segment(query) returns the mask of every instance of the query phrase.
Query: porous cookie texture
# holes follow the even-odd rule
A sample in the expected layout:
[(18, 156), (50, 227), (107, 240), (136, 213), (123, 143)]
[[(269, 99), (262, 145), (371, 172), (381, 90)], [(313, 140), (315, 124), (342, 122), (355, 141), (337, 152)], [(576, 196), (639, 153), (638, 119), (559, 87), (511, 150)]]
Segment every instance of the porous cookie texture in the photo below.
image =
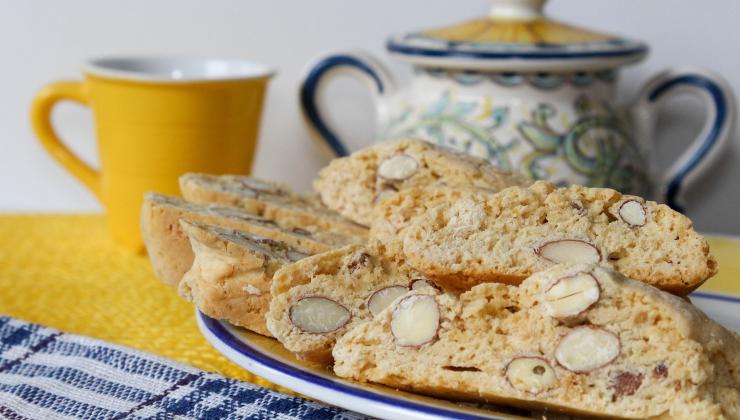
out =
[(293, 227), (289, 225), (280, 226), (275, 222), (234, 207), (192, 204), (178, 198), (155, 193), (146, 193), (141, 214), (142, 234), (155, 275), (166, 284), (175, 287), (193, 263), (193, 253), (188, 239), (178, 222), (181, 218), (249, 232), (266, 238), (279, 240), (303, 252), (310, 254), (322, 252), (359, 241), (358, 237), (323, 231), (315, 226)]
[(268, 331), (290, 351), (305, 359), (328, 365), (331, 359), (331, 349), (336, 339), (350, 328), (380, 312), (399, 295), (413, 289), (435, 291), (434, 287), (414, 273), (404, 269), (373, 254), (363, 246), (352, 245), (347, 247), (316, 255), (286, 266), (275, 273), (271, 289), (272, 299), (269, 312), (266, 316)]
[(314, 183), (315, 190), (319, 192), (322, 201), (327, 207), (356, 222), (368, 226), (372, 223), (372, 211), (375, 205), (392, 196), (398, 191), (413, 186), (423, 186), (441, 182), (451, 185), (469, 185), (487, 188), (496, 191), (512, 185), (525, 185), (530, 182), (519, 176), (500, 170), (486, 161), (420, 140), (412, 139), (404, 139), (384, 142), (354, 153), (348, 157), (335, 159), (321, 171)]
[(491, 193), (481, 188), (466, 186), (451, 187), (438, 183), (432, 185), (421, 187), (411, 187), (403, 190), (380, 203), (375, 208), (368, 238), (369, 245), (389, 258), (400, 263), (404, 262), (403, 243), (404, 231), (415, 218), (423, 214), (428, 210), (447, 203), (453, 203), (464, 198), (469, 198), (477, 193)]
[(181, 220), (182, 229), (188, 236), (195, 256), (191, 267), (183, 277), (178, 286), (178, 293), (187, 300), (194, 302), (200, 311), (213, 318), (221, 319), (264, 335), (270, 335), (265, 325), (265, 316), (271, 299), (270, 288), (273, 275), (281, 267), (307, 257), (308, 255), (282, 242), (236, 230), (222, 228), (191, 221)]
[(635, 418), (740, 419), (740, 337), (715, 323), (693, 306), (680, 298), (643, 283), (627, 279), (610, 269), (586, 263), (555, 266), (531, 276), (518, 287), (499, 283), (481, 284), (460, 295), (444, 294), (433, 296), (416, 291), (400, 297), (376, 317), (356, 325), (338, 340), (333, 350), (335, 373), (341, 377), (384, 384), (391, 387), (448, 398), (499, 403), (578, 414)]
[(367, 235), (367, 228), (357, 224), (324, 207), (314, 194), (303, 195), (292, 192), (287, 186), (246, 176), (226, 175), (211, 175), (190, 173), (181, 176), (179, 180), (181, 192), (186, 201), (202, 204), (219, 204), (239, 207), (284, 226), (303, 228), (307, 226), (315, 226), (324, 231), (355, 236), (364, 239)]
[(582, 187), (556, 188), (553, 184), (540, 181), (529, 187), (510, 187), (495, 195), (480, 191), (458, 200), (443, 202), (413, 219), (403, 231), (403, 257), (408, 264), (447, 287), (463, 290), (482, 282), (495, 281), (516, 284), (531, 274), (557, 263), (571, 262), (598, 263), (613, 267), (622, 274), (677, 294), (687, 294), (717, 272), (717, 264), (705, 239), (692, 229), (692, 223), (688, 218), (666, 206), (634, 196), (623, 195), (611, 189)]

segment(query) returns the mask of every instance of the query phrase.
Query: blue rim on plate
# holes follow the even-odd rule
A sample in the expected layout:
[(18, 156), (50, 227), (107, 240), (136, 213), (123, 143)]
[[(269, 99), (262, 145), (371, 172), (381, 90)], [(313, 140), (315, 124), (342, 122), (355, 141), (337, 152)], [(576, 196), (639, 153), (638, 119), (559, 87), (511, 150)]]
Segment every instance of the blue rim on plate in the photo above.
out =
[(485, 420), (497, 419), (493, 416), (480, 416), (412, 402), (401, 398), (388, 397), (362, 388), (349, 385), (323, 377), (319, 375), (293, 367), (245, 343), (233, 334), (219, 321), (210, 317), (197, 310), (197, 316), (202, 325), (219, 340), (235, 351), (263, 366), (293, 377), (322, 387), (330, 390), (381, 403), (407, 409), (426, 414), (458, 419)]
[[(275, 358), (275, 357), (247, 344), (230, 331), (222, 322), (209, 317), (196, 309), (198, 323), (219, 341), (241, 355), (264, 367), (323, 388), (329, 390), (369, 400), (374, 402), (414, 411), (414, 412), (450, 418), (479, 420), (497, 418), (494, 413), (484, 416), (480, 416), (414, 402), (405, 399), (386, 396), (357, 386), (353, 386), (318, 375), (308, 371), (296, 368)], [(694, 292), (689, 296), (704, 299), (721, 301), (740, 304), (740, 296), (735, 296), (711, 292)]]
[(711, 299), (723, 301), (740, 304), (740, 296), (736, 296), (732, 295), (719, 293), (715, 292), (692, 292), (688, 297), (698, 297), (707, 299)]

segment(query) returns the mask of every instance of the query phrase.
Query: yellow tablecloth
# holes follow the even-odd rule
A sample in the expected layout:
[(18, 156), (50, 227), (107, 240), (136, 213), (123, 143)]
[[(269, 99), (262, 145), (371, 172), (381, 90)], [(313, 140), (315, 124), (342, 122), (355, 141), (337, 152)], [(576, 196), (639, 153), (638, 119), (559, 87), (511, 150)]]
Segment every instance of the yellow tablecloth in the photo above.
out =
[[(0, 313), (56, 328), (68, 332), (90, 336), (129, 346), (181, 361), (206, 370), (271, 387), (275, 386), (231, 363), (213, 349), (198, 332), (191, 305), (181, 300), (172, 289), (165, 286), (154, 277), (146, 257), (129, 253), (110, 242), (105, 233), (101, 215), (1, 215), (0, 220)], [(720, 274), (706, 283), (701, 289), (740, 294), (740, 241), (729, 238), (711, 238), (712, 249), (720, 263)]]
[(202, 369), (273, 388), (278, 387), (230, 362), (210, 346), (200, 334), (195, 321), (193, 306), (179, 298), (174, 290), (159, 282), (154, 276), (146, 257), (131, 253), (118, 247), (107, 238), (102, 215), (0, 215), (0, 313), (73, 333), (90, 336), (132, 347), (184, 362)]

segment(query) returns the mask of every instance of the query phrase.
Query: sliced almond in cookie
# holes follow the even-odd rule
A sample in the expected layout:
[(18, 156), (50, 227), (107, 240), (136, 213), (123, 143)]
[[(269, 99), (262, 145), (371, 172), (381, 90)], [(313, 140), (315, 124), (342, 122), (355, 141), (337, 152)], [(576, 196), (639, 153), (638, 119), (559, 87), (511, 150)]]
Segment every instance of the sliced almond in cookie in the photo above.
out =
[(403, 286), (390, 286), (378, 290), (373, 293), (368, 300), (368, 308), (371, 314), (375, 316), (392, 303), (397, 298), (408, 292), (410, 290)]
[(414, 291), (421, 290), (425, 288), (429, 288), (433, 289), (437, 291), (441, 291), (441, 288), (434, 283), (427, 279), (423, 278), (415, 278), (417, 279), (412, 279), (409, 285), (409, 289)]
[(399, 346), (408, 347), (418, 347), (433, 341), (436, 337), (440, 322), (440, 310), (435, 298), (429, 295), (412, 295), (401, 300), (397, 305), (392, 314), (391, 327), (391, 331), (395, 339), (395, 343)]
[(319, 334), (332, 332), (337, 330), (349, 322), (351, 316), (350, 312), (347, 308), (333, 300), (322, 296), (312, 296), (301, 298), (292, 305), (289, 310), (289, 316), (290, 320), (296, 327), (305, 332)]
[(393, 181), (402, 181), (411, 177), (417, 172), (419, 165), (416, 159), (405, 153), (400, 153), (387, 158), (380, 163), (378, 167), (378, 175), (385, 179)]
[(598, 263), (601, 259), (600, 251), (592, 244), (583, 240), (577, 239), (561, 239), (546, 242), (539, 246), (535, 251), (538, 256), (554, 263), (582, 263), (589, 264)]
[(646, 212), (644, 206), (639, 202), (635, 200), (627, 200), (619, 208), (618, 212), (621, 219), (626, 223), (632, 226), (643, 226), (646, 222)]
[(589, 372), (607, 365), (619, 356), (621, 349), (621, 343), (617, 335), (601, 327), (587, 326), (582, 326), (573, 329), (560, 340), (555, 352), (555, 358), (562, 367), (574, 372)]
[(308, 254), (293, 250), (288, 250), (286, 253), (287, 258), (291, 261), (294, 262), (301, 260), (301, 259), (309, 257), (310, 255)]
[(560, 319), (576, 316), (582, 313), (588, 309), (599, 300), (600, 294), (600, 287), (594, 276), (589, 273), (582, 272), (558, 279), (543, 293), (543, 301), (546, 312), (549, 316)]
[(521, 356), (513, 359), (508, 363), (505, 369), (505, 377), (509, 384), (514, 388), (528, 393), (537, 394), (547, 390), (556, 385), (557, 379), (554, 369), (550, 365), (544, 358), (535, 356)]
[(281, 189), (276, 185), (270, 183), (256, 178), (246, 177), (239, 177), (235, 178), (237, 183), (243, 187), (257, 193), (262, 192), (262, 193), (277, 194), (281, 193)]

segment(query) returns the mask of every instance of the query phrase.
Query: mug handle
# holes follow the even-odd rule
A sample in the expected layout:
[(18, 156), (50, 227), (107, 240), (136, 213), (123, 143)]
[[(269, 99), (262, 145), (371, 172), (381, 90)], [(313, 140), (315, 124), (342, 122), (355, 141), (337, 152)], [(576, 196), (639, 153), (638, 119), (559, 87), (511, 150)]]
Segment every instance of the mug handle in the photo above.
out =
[(644, 86), (639, 94), (636, 109), (637, 113), (636, 118), (638, 132), (640, 137), (650, 139), (653, 133), (657, 108), (665, 99), (684, 93), (695, 95), (702, 100), (707, 112), (707, 119), (701, 131), (690, 145), (660, 179), (660, 197), (671, 207), (683, 213), (682, 193), (697, 181), (717, 159), (728, 145), (737, 119), (734, 95), (730, 87), (721, 77), (706, 70), (695, 68), (680, 68), (665, 71), (657, 75)]
[(46, 86), (36, 95), (31, 108), (31, 123), (37, 137), (46, 151), (91, 191), (100, 200), (100, 173), (84, 162), (67, 147), (56, 134), (51, 121), (51, 113), (54, 107), (59, 101), (68, 100), (87, 106), (89, 101), (84, 83), (75, 81), (59, 81)]
[(328, 145), (332, 152), (339, 157), (349, 155), (348, 149), (326, 122), (322, 116), (328, 104), (326, 101), (320, 101), (320, 91), (327, 81), (336, 76), (342, 74), (350, 75), (364, 82), (371, 89), (375, 103), (379, 102), (381, 98), (388, 95), (394, 88), (393, 80), (389, 73), (378, 61), (368, 54), (363, 52), (338, 52), (329, 54), (316, 60), (305, 76), (300, 88), (300, 102), (305, 120), (321, 140)]

